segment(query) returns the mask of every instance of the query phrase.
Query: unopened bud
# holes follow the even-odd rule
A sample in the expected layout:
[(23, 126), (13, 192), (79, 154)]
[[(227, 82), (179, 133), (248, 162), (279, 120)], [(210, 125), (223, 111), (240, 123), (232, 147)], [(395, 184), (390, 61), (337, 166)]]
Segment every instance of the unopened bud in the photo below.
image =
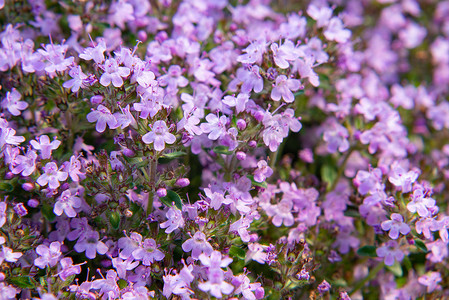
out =
[(167, 190), (164, 188), (159, 188), (156, 192), (157, 196), (161, 198), (161, 197), (165, 197), (167, 194)]
[(249, 142), (248, 145), (253, 148), (256, 148), (257, 146), (257, 142), (253, 140)]
[(189, 185), (190, 183), (189, 179), (187, 178), (181, 178), (176, 181), (176, 185), (180, 187), (185, 187)]
[(128, 157), (133, 157), (135, 154), (136, 153), (132, 150), (127, 148), (123, 150), (123, 154)]
[(240, 151), (236, 153), (236, 158), (241, 161), (245, 160), (246, 158), (246, 154), (244, 152)]
[(31, 191), (34, 189), (34, 184), (30, 183), (27, 182), (27, 183), (22, 184), (22, 188), (26, 191), (30, 192)]
[(38, 207), (40, 203), (39, 202), (38, 200), (34, 199), (29, 199), (27, 203), (28, 206), (34, 208)]
[(236, 123), (237, 124), (237, 128), (242, 131), (242, 130), (246, 129), (247, 125), (245, 121), (245, 120), (242, 119), (238, 119)]

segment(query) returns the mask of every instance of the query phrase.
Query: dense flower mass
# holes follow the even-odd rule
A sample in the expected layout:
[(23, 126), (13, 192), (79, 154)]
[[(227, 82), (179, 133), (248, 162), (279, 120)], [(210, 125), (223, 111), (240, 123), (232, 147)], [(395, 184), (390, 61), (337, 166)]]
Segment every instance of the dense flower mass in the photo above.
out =
[(449, 0), (284, 0), (114, 0), (110, 1), (0, 0), (0, 299), (248, 299), (449, 299), (449, 220), (447, 199), (449, 179)]

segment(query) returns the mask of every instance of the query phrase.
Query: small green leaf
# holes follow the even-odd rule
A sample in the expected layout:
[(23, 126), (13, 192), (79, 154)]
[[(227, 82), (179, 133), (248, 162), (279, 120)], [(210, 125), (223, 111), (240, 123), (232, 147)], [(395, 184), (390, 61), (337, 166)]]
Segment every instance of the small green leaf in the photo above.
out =
[(423, 241), (419, 239), (415, 239), (415, 246), (422, 251), (426, 253), (428, 252), (428, 250), (426, 246)]
[(46, 203), (44, 203), (42, 207), (42, 213), (45, 218), (46, 219), (50, 222), (54, 221), (56, 217), (56, 216), (53, 212), (53, 207)]
[(229, 252), (229, 256), (234, 257), (236, 257), (242, 260), (244, 260), (246, 256), (246, 254), (245, 250), (233, 245), (230, 249)]
[(34, 279), (32, 277), (28, 276), (18, 276), (14, 277), (11, 277), (10, 279), (10, 283), (20, 288), (25, 289), (31, 289), (36, 287), (36, 283)]
[(218, 154), (230, 155), (234, 153), (233, 152), (228, 150), (230, 149), (229, 148), (225, 146), (218, 146), (214, 148), (213, 151)]
[(295, 93), (294, 94), (295, 97), (300, 95), (304, 94), (304, 89), (300, 90)]
[(162, 156), (158, 159), (158, 162), (162, 164), (167, 163), (177, 158), (184, 156), (186, 153), (187, 152), (180, 151), (177, 151), (173, 152), (167, 153)]
[(182, 201), (179, 195), (175, 192), (171, 190), (168, 190), (166, 196), (159, 199), (164, 203), (164, 204), (171, 207), (173, 204), (174, 203), (177, 208), (181, 210), (182, 210)]
[(4, 191), (9, 192), (13, 191), (14, 188), (13, 185), (7, 182), (0, 182), (0, 191)]
[(118, 281), (118, 285), (120, 289), (123, 289), (128, 286), (128, 281), (124, 280), (125, 279), (121, 279)]
[(376, 248), (375, 246), (374, 246), (367, 245), (362, 247), (357, 250), (357, 254), (361, 256), (377, 257)]
[(257, 186), (264, 188), (267, 188), (267, 184), (264, 180), (264, 182), (258, 182), (254, 180), (254, 176), (252, 175), (247, 175), (247, 177), (251, 180), (252, 184), (252, 185)]
[(115, 230), (119, 229), (120, 225), (120, 215), (118, 211), (112, 211), (109, 215), (109, 220), (111, 225)]
[[(70, 276), (61, 284), (60, 288), (66, 287), (70, 285), (73, 281), (75, 279), (76, 275), (72, 275)], [(41, 278), (43, 278), (42, 276)]]
[(323, 165), (321, 168), (321, 174), (322, 180), (328, 184), (328, 187), (331, 187), (336, 179), (337, 179), (337, 171), (333, 166), (329, 165)]
[(397, 277), (402, 277), (403, 273), (403, 271), (401, 265), (397, 262), (396, 262), (391, 266), (386, 266), (386, 267), (391, 273)]

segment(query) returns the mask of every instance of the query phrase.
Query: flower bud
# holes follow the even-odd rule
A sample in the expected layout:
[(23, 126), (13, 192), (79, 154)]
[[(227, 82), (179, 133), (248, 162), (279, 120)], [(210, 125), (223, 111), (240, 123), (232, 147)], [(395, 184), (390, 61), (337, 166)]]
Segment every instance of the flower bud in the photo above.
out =
[(240, 151), (236, 153), (236, 158), (241, 161), (245, 160), (246, 158), (246, 154), (244, 152)]
[(22, 204), (24, 203), (19, 203), (14, 206), (14, 211), (21, 217), (22, 217), (28, 214), (28, 212), (24, 205)]
[(265, 114), (264, 113), (263, 111), (257, 111), (256, 113), (255, 111), (254, 117), (258, 122), (262, 122), (263, 119)]
[(101, 95), (95, 95), (91, 97), (90, 100), (92, 104), (98, 104), (102, 103), (104, 97)]
[(34, 188), (34, 184), (26, 182), (27, 183), (22, 184), (22, 188), (26, 191), (29, 192), (33, 190)]
[(245, 121), (246, 120), (240, 119), (238, 119), (236, 123), (238, 129), (242, 131), (242, 130), (246, 129), (247, 125)]
[(189, 185), (190, 183), (189, 179), (187, 178), (181, 178), (177, 180), (175, 184), (180, 187), (185, 187)]
[(258, 287), (255, 291), (255, 295), (256, 299), (263, 299), (264, 297), (264, 288), (262, 287)]
[(249, 142), (248, 145), (253, 148), (256, 148), (257, 146), (257, 142), (253, 140)]
[(128, 157), (133, 157), (135, 154), (136, 153), (132, 150), (127, 148), (123, 150), (123, 154)]
[(141, 29), (138, 33), (138, 39), (143, 42), (145, 42), (146, 41), (148, 37), (146, 32), (142, 30)]
[(5, 175), (5, 179), (9, 179), (8, 180), (13, 178), (14, 176), (15, 175), (11, 172), (7, 172)]
[(159, 188), (156, 192), (157, 196), (161, 198), (161, 197), (165, 197), (167, 194), (167, 190), (164, 188)]
[(34, 208), (38, 207), (40, 203), (39, 202), (38, 200), (34, 199), (29, 199), (27, 203), (28, 206)]

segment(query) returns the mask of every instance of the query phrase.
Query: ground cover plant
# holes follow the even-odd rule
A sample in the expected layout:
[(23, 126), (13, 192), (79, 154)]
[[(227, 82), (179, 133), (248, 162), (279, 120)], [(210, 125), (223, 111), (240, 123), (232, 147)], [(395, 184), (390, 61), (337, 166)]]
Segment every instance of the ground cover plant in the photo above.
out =
[(449, 121), (449, 1), (425, 0), (315, 0), (311, 1), (265, 0), (129, 0), (107, 1), (71, 0), (0, 0), (0, 299), (418, 299), (440, 299), (449, 297), (448, 245)]

